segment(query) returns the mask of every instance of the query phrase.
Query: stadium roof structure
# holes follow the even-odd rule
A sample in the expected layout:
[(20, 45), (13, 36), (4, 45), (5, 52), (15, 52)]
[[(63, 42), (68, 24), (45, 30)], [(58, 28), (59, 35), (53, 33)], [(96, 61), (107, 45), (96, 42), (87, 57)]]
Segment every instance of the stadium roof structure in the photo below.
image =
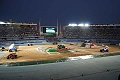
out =
[(120, 24), (70, 24), (66, 26), (79, 26), (83, 27), (94, 26), (120, 26)]
[(105, 24), (99, 24), (101, 25), (97, 24), (95, 25), (89, 25), (92, 26), (120, 26), (120, 24), (107, 24), (103, 25)]
[(58, 27), (56, 26), (39, 26), (42, 27)]
[(5, 22), (0, 21), (0, 25), (12, 25), (25, 26), (37, 26), (37, 24), (31, 23), (17, 23)]

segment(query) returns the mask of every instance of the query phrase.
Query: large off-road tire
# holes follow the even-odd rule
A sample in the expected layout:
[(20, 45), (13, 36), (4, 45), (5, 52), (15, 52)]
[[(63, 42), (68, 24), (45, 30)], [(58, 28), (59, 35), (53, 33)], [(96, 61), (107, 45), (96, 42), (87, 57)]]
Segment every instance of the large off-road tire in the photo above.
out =
[(106, 51), (107, 52), (109, 52), (108, 48)]
[(101, 49), (100, 52), (103, 52), (103, 49)]
[(9, 51), (10, 52), (12, 52), (11, 48)]
[(9, 56), (7, 56), (6, 59), (9, 59)]
[(14, 54), (12, 57), (11, 55), (11, 59), (15, 59), (15, 58)]
[(15, 55), (15, 58), (17, 58), (17, 55)]

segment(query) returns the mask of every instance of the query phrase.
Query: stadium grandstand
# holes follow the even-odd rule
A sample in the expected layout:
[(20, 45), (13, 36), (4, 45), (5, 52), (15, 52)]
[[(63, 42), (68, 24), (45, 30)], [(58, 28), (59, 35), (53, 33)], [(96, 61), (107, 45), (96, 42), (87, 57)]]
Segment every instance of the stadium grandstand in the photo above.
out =
[(116, 43), (120, 38), (120, 24), (112, 24), (102, 25), (104, 24), (100, 25), (96, 25), (90, 24), (92, 25), (86, 24), (70, 24), (68, 25), (63, 27), (62, 33), (63, 37), (64, 38), (71, 39), (69, 38), (76, 39), (93, 39), (99, 42), (102, 42), (103, 39), (104, 41), (107, 40), (106, 42), (109, 41), (115, 41), (116, 39)]
[(39, 26), (38, 28), (37, 24), (29, 23), (22, 23), (8, 22), (4, 22), (0, 21), (0, 39), (3, 40), (9, 40), (13, 39), (11, 40), (17, 39), (18, 40), (24, 38), (35, 37), (39, 37), (40, 35)]
[(80, 42), (86, 40), (90, 40), (103, 43), (101, 42), (116, 43), (120, 43), (120, 24), (109, 24), (105, 25), (101, 24), (102, 25), (94, 24), (96, 25), (92, 24), (70, 24), (66, 26), (61, 27), (60, 25), (60, 27), (56, 26), (41, 26), (36, 24), (30, 23), (24, 23), (8, 22), (4, 22), (0, 21), (0, 40), (31, 40), (38, 40), (43, 39), (47, 41), (48, 42), (52, 42), (56, 41), (58, 42), (62, 41), (71, 42)]

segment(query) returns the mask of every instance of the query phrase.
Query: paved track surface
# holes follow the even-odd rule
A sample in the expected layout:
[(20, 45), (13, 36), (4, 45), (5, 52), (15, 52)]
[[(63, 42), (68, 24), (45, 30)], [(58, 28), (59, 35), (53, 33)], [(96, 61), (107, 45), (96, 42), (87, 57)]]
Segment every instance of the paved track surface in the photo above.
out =
[(36, 65), (26, 66), (13, 66), (15, 67), (0, 66), (0, 80), (118, 80), (118, 76), (120, 73), (120, 55), (116, 56), (114, 56), (98, 58), (83, 60), (72, 61), (66, 62), (55, 63), (45, 64)]

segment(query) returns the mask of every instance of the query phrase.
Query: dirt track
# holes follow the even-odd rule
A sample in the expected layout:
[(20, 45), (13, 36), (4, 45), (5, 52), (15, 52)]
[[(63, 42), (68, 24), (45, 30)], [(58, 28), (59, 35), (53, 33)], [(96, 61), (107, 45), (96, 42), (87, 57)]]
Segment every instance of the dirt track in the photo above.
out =
[(65, 44), (66, 47), (76, 51), (77, 52), (71, 52), (63, 54), (60, 54), (56, 52), (57, 53), (52, 53), (48, 54), (47, 52), (42, 52), (37, 49), (38, 47), (42, 47), (40, 48), (45, 49), (49, 47), (57, 48), (57, 45), (41, 45), (25, 46), (19, 46), (18, 51), (16, 52), (18, 56), (18, 58), (16, 59), (6, 59), (6, 56), (11, 53), (7, 51), (2, 57), (1, 59), (0, 57), (0, 63), (18, 62), (27, 61), (39, 60), (56, 59), (63, 58), (78, 56), (85, 55), (100, 54), (106, 54), (116, 52), (120, 52), (120, 50), (118, 46), (112, 45), (108, 45), (109, 47), (109, 52), (107, 53), (108, 52), (103, 53), (99, 52), (101, 50), (99, 49), (103, 47), (101, 46), (100, 46), (96, 48), (88, 48), (80, 47), (76, 45)]

